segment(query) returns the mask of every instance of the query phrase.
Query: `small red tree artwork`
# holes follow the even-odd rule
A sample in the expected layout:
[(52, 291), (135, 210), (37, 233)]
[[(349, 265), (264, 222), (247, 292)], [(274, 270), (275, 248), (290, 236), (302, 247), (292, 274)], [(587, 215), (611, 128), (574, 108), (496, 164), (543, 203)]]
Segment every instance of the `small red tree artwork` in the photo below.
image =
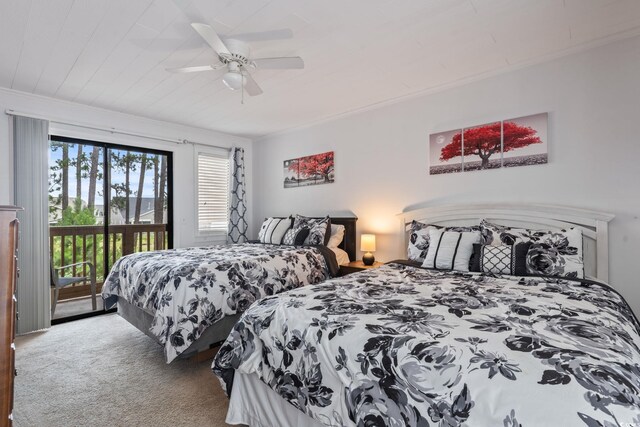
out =
[[(464, 151), (462, 148), (462, 132), (456, 133), (449, 144), (442, 148), (440, 158), (442, 162), (462, 155), (467, 156), (472, 156), (477, 155), (482, 160), (480, 169), (487, 169), (489, 166), (489, 160), (491, 156), (502, 151), (507, 152), (542, 142), (535, 129), (527, 126), (523, 126), (513, 122), (505, 121), (502, 128), (500, 122), (490, 124), (473, 128), (464, 129)], [(503, 133), (503, 145), (501, 148), (501, 130)]]
[(321, 182), (316, 182), (316, 184), (323, 183), (330, 183), (334, 181), (334, 152), (327, 152), (319, 154), (291, 160), (288, 166), (289, 171), (298, 172), (298, 180), (306, 180), (313, 179)]

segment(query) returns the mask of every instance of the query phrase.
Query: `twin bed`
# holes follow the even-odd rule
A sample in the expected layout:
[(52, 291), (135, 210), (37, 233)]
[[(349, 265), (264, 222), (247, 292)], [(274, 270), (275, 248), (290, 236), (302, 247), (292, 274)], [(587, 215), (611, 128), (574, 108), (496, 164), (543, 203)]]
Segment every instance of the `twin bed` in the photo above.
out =
[[(606, 283), (608, 279), (608, 224), (612, 215), (552, 206), (480, 205), (476, 206), (423, 209), (402, 215), (403, 229), (414, 250), (424, 248), (423, 263), (401, 260), (373, 269), (260, 299), (243, 314), (216, 355), (212, 367), (231, 400), (226, 421), (232, 424), (295, 426), (388, 425), (392, 426), (525, 425), (607, 426), (640, 424), (640, 325), (625, 300)], [(496, 273), (505, 267), (486, 254), (508, 250), (515, 263), (517, 239), (510, 249), (501, 243), (520, 235), (532, 238), (527, 247), (526, 267), (561, 272), (560, 277)], [(483, 272), (458, 271), (441, 265), (456, 265), (465, 238), (479, 235), (479, 243), (475, 243), (472, 259), (480, 252)], [(430, 244), (421, 248), (414, 221), (432, 225)], [(579, 243), (570, 241), (577, 232), (583, 236)], [(557, 243), (549, 253), (547, 237)], [(481, 217), (494, 227), (480, 226)], [(530, 230), (552, 230), (547, 235)], [(572, 265), (584, 262), (578, 272)]]
[(338, 274), (338, 257), (355, 259), (356, 217), (331, 218), (331, 224), (344, 227), (344, 235), (337, 245), (291, 245), (250, 243), (138, 253), (121, 258), (113, 267), (103, 286), (103, 295), (106, 309), (118, 305), (118, 314), (163, 346), (167, 364), (178, 357), (185, 358), (206, 352), (225, 339), (243, 311), (255, 301), (267, 296), (303, 286), (322, 282)]

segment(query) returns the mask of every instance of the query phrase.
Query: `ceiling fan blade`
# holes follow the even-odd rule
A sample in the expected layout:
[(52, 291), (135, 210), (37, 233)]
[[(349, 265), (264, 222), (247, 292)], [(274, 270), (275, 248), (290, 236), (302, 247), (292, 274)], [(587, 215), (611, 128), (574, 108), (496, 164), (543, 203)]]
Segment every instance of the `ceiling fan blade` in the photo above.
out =
[(304, 69), (304, 62), (302, 58), (298, 57), (275, 57), (273, 58), (261, 58), (253, 59), (252, 61), (258, 69)]
[(218, 55), (223, 54), (230, 55), (230, 52), (226, 46), (212, 27), (206, 24), (198, 23), (192, 23), (191, 25), (194, 29), (214, 50)]
[(243, 73), (245, 80), (245, 84), (244, 88), (246, 91), (250, 96), (256, 96), (262, 94), (263, 92), (262, 90), (256, 82), (248, 72), (248, 71), (244, 70), (245, 72)]
[(187, 73), (207, 71), (211, 71), (219, 69), (223, 65), (220, 64), (216, 66), (209, 65), (199, 66), (184, 67), (174, 68), (166, 68), (166, 71), (174, 73)]
[(278, 29), (280, 30), (275, 30), (260, 32), (255, 32), (235, 34), (230, 35), (226, 38), (231, 38), (247, 42), (260, 41), (276, 40), (285, 39), (289, 39), (293, 37), (293, 31), (290, 29)]

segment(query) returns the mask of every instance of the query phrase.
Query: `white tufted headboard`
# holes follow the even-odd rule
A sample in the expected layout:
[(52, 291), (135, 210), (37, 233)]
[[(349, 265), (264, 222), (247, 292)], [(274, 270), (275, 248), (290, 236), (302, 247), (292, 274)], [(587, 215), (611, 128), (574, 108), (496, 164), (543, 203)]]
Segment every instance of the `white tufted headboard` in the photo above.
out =
[(457, 205), (430, 207), (405, 212), (399, 215), (402, 220), (402, 228), (405, 238), (405, 249), (408, 243), (410, 223), (414, 220), (425, 223), (444, 226), (451, 225), (477, 225), (483, 218), (501, 225), (524, 228), (549, 230), (564, 229), (573, 227), (581, 229), (583, 234), (583, 252), (586, 277), (608, 282), (608, 224), (615, 216), (611, 214), (555, 205), (523, 204), (496, 204)]

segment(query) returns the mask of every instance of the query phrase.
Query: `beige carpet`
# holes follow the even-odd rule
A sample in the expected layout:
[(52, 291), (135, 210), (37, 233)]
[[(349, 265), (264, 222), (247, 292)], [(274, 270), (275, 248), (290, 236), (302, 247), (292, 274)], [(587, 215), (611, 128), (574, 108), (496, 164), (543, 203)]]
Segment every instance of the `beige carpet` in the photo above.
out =
[(165, 364), (161, 347), (116, 314), (109, 314), (54, 326), (49, 331), (17, 337), (16, 376), (14, 414), (16, 427), (43, 426), (223, 426), (227, 408), (227, 399), (210, 369), (211, 361), (197, 363), (187, 360), (178, 360), (169, 365)]

